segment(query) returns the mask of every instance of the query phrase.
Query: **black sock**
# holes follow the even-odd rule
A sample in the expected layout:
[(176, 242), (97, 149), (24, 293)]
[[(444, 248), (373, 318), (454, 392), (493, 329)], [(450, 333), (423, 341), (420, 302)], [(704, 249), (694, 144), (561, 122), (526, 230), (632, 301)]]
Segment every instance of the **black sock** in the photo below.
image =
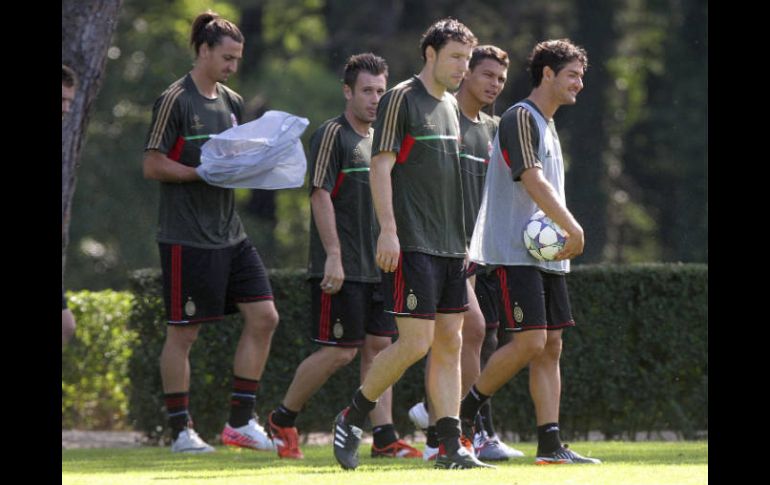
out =
[(437, 432), (436, 425), (431, 425), (427, 428), (426, 435), (426, 445), (433, 448), (438, 448), (439, 446), (438, 434)]
[(443, 446), (446, 454), (449, 455), (454, 453), (460, 448), (460, 423), (459, 419), (451, 417), (445, 417), (438, 420), (436, 424), (436, 428), (439, 444)]
[(347, 415), (347, 422), (359, 428), (363, 428), (364, 424), (369, 413), (373, 410), (376, 405), (376, 401), (369, 401), (362, 393), (360, 387), (354, 394), (351, 402), (350, 409)]
[(549, 423), (537, 427), (538, 442), (537, 455), (555, 452), (561, 445), (560, 435), (558, 423)]
[(188, 426), (188, 422), (190, 421), (188, 408), (189, 404), (189, 392), (164, 394), (164, 400), (167, 412), (168, 423), (172, 436), (172, 440), (176, 440), (180, 432), (184, 430)]
[(280, 427), (295, 427), (295, 421), (299, 413), (291, 410), (287, 408), (281, 403), (278, 407), (276, 407), (272, 416), (272, 422), (276, 425)]
[(460, 417), (464, 422), (472, 424), (479, 409), (491, 396), (480, 393), (474, 383), (469, 392), (461, 402), (460, 411)]
[(491, 408), (491, 399), (489, 399), (480, 407), (479, 413), (483, 427), (489, 437), (492, 437), (496, 435), (496, 433), (493, 422)]
[(233, 378), (233, 390), (231, 396), (231, 404), (230, 415), (228, 421), (231, 427), (236, 428), (246, 425), (253, 416), (256, 400), (256, 394), (259, 387), (259, 381), (235, 376)]
[(393, 423), (374, 427), (372, 428), (374, 446), (377, 448), (383, 448), (397, 441), (398, 439)]

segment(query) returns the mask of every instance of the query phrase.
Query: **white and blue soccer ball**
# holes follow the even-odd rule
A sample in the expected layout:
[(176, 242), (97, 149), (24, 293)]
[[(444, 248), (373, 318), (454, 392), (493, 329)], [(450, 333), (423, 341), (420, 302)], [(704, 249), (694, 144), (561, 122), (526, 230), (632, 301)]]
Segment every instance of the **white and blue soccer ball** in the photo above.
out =
[(540, 261), (552, 261), (557, 253), (563, 249), (566, 240), (564, 231), (541, 210), (539, 210), (531, 216), (523, 232), (523, 237), (525, 246), (529, 253), (535, 258)]

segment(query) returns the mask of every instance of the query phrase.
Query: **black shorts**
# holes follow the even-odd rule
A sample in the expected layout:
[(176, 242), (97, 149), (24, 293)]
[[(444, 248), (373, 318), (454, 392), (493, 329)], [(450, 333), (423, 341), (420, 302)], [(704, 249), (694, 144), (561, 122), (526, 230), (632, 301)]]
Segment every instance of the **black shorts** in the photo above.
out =
[(311, 278), (309, 282), (312, 301), (311, 322), (311, 340), (321, 345), (345, 347), (359, 347), (363, 345), (366, 334), (391, 337), (398, 334), (394, 317), (383, 311), (383, 299), (380, 284), (345, 281), (338, 293), (331, 295), (322, 291), (320, 287), (321, 278)]
[(457, 313), (466, 312), (468, 305), (464, 260), (460, 258), (440, 257), (418, 252), (402, 252), (395, 272), (383, 274), (383, 287), (386, 312), (399, 316), (434, 320), (436, 313)]
[(185, 325), (224, 319), (224, 315), (238, 312), (237, 303), (272, 300), (273, 296), (266, 270), (254, 246), (247, 239), (231, 247), (216, 249), (205, 249), (173, 244), (159, 243), (163, 281), (163, 292), (168, 325)]
[(494, 329), (499, 327), (500, 318), (499, 306), (500, 308), (501, 295), (498, 277), (494, 271), (486, 271), (482, 270), (477, 272), (474, 289), (480, 308), (485, 320), (486, 329)]
[(502, 291), (503, 315), (507, 331), (517, 331), (538, 329), (556, 330), (576, 325), (572, 317), (565, 275), (544, 272), (533, 266), (506, 266), (498, 268), (497, 273)]

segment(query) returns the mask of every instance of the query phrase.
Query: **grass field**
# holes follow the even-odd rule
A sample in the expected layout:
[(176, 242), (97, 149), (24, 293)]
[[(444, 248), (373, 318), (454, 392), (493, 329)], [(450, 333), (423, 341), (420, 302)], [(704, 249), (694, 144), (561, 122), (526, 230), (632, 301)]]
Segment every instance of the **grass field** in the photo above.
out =
[(495, 470), (435, 470), (421, 460), (370, 459), (368, 445), (361, 446), (362, 462), (356, 471), (344, 471), (335, 463), (330, 446), (303, 446), (306, 459), (301, 461), (280, 460), (272, 453), (218, 447), (216, 453), (193, 456), (172, 454), (167, 448), (149, 447), (129, 449), (84, 449), (62, 450), (62, 483), (69, 485), (142, 485), (146, 484), (179, 485), (203, 484), (208, 485), (252, 484), (267, 485), (424, 485), (441, 484), (486, 485), (498, 484), (515, 485), (543, 484), (566, 485), (627, 484), (632, 485), (698, 485), (708, 483), (708, 442), (576, 442), (569, 445), (581, 454), (602, 459), (603, 465), (534, 466), (535, 444), (519, 443), (515, 445), (527, 455), (523, 458), (502, 462)]

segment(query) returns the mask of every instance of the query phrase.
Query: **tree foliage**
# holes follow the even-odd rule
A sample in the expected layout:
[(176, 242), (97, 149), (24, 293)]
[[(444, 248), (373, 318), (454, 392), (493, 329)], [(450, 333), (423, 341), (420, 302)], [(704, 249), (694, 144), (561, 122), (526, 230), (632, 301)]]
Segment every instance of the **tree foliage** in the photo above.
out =
[[(390, 86), (421, 70), (419, 47), (420, 34), (436, 19), (451, 15), (466, 23), (483, 43), (493, 43), (507, 51), (511, 59), (507, 86), (493, 109), (498, 114), (531, 91), (525, 60), (537, 40), (567, 37), (588, 49), (589, 67), (577, 105), (560, 108), (555, 117), (567, 161), (568, 205), (586, 229), (587, 251), (575, 262), (708, 261), (707, 180), (708, 11), (706, 0), (557, 0), (546, 2), (499, 0), (390, 0), (233, 0), (228, 2), (125, 0), (110, 50), (103, 89), (96, 101), (81, 159), (80, 188), (75, 197), (68, 288), (125, 288), (128, 270), (159, 265), (154, 235), (157, 219), (158, 186), (141, 178), (142, 148), (150, 120), (152, 103), (164, 88), (190, 70), (193, 55), (187, 43), (192, 18), (209, 7), (239, 24), (246, 40), (241, 70), (228, 84), (245, 97), (251, 118), (268, 108), (288, 111), (311, 119), (303, 141), (325, 120), (342, 112), (341, 71), (345, 59), (355, 52), (372, 51), (386, 58), (390, 66)], [(275, 220), (265, 220), (250, 213), (256, 199), (246, 190), (237, 194), (247, 231), (270, 267), (300, 268), (306, 266), (309, 216), (307, 188), (279, 191), (266, 202), (275, 204)]]

